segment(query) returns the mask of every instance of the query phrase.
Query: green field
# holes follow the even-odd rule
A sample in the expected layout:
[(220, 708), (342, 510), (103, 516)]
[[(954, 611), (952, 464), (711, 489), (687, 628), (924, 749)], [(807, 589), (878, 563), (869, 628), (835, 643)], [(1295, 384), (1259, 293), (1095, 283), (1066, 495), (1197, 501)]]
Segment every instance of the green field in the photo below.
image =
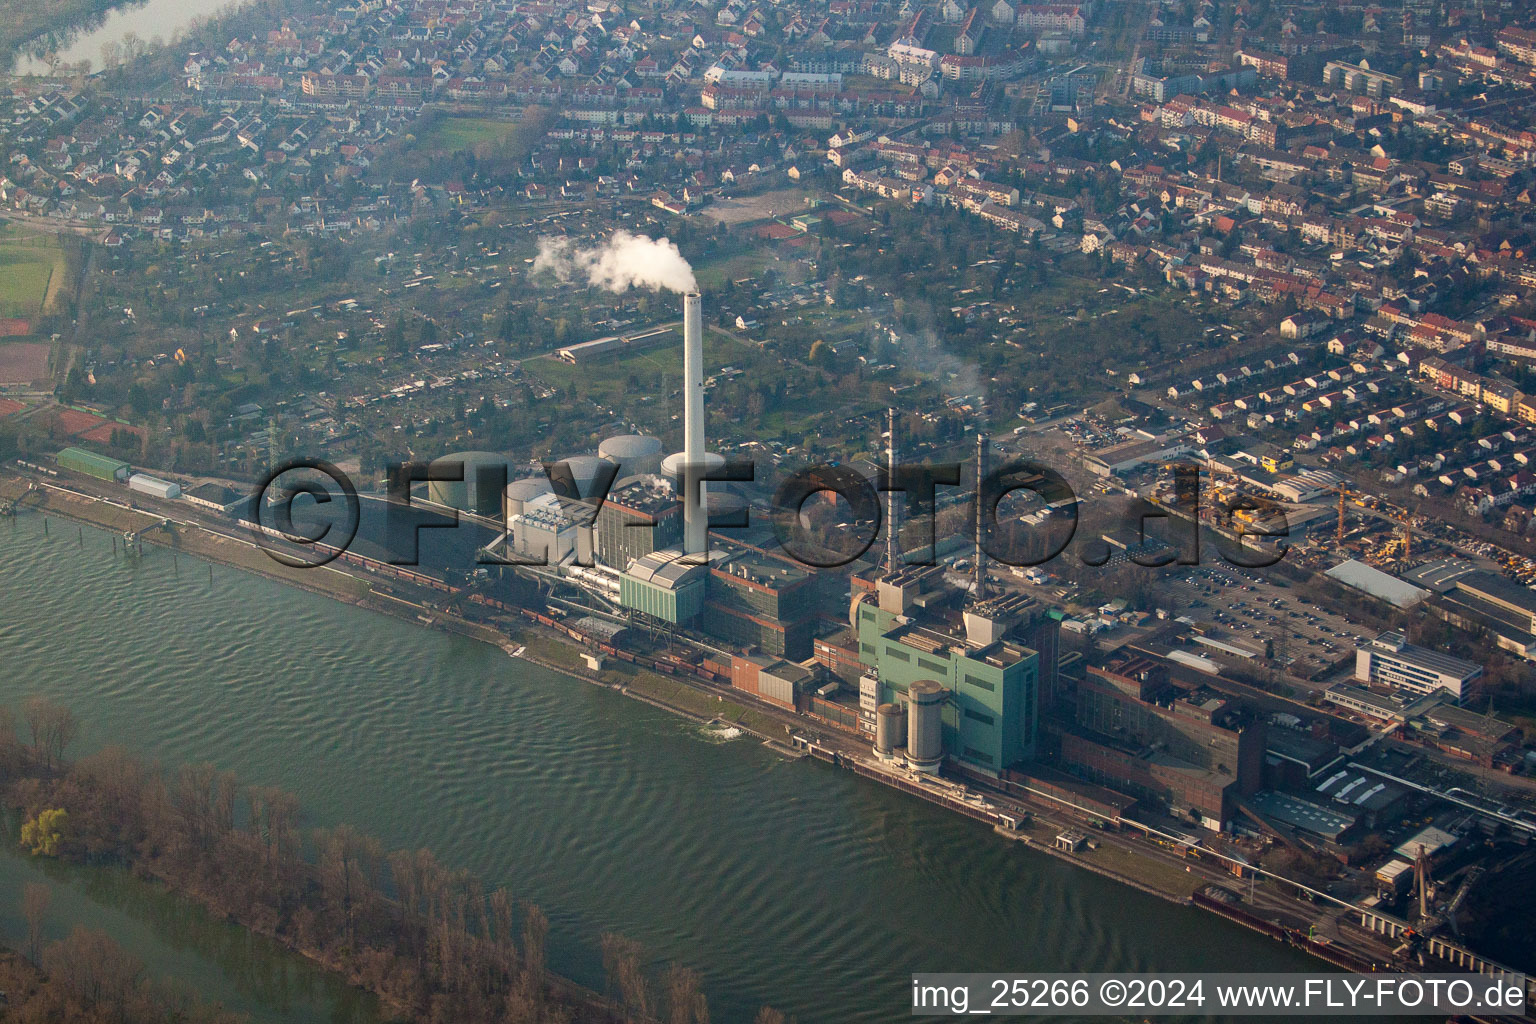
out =
[(33, 317), (42, 312), (51, 281), (56, 273), (62, 281), (64, 271), (63, 254), (55, 240), (47, 236), (30, 234), (6, 225), (0, 232), (0, 316)]
[(443, 117), (419, 138), (417, 147), (431, 151), (454, 152), (471, 149), (481, 144), (502, 142), (512, 137), (519, 127), (517, 123), (503, 120), (465, 117)]

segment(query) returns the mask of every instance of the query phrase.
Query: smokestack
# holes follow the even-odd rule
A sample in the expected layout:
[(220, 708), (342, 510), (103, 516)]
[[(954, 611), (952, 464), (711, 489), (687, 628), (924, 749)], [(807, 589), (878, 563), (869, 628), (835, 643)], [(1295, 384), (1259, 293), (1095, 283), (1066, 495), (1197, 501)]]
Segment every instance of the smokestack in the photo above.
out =
[(986, 477), (986, 452), (987, 437), (978, 430), (977, 439), (975, 510), (974, 590), (974, 601), (983, 601), (986, 596), (985, 553), (982, 542), (982, 496), (983, 482)]
[(700, 478), (704, 471), (705, 456), (701, 295), (696, 290), (684, 294), (684, 463), (680, 477), (685, 485), (684, 506), (684, 553), (690, 555), (707, 555), (708, 513), (703, 494), (704, 486)]
[(899, 543), (895, 484), (896, 474), (896, 426), (894, 408), (889, 406), (887, 410), (888, 428), (887, 469), (887, 537), (886, 572), (893, 576), (898, 570)]

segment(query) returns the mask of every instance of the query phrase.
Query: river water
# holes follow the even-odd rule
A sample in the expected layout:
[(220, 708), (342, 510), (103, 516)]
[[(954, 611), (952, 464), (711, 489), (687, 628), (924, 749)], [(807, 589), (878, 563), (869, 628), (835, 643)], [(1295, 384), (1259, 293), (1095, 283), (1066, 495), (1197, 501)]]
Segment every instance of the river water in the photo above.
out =
[[(102, 46), (109, 43), (120, 43), (129, 33), (148, 43), (156, 40), (169, 42), (194, 21), (208, 19), (232, 7), (236, 0), (131, 0), (82, 23), (28, 42), (14, 57), (12, 73), (26, 75), (47, 74), (50, 65), (40, 57), (51, 51), (66, 64), (90, 60), (92, 71), (103, 68)], [(0, 70), (4, 70), (3, 55), (0, 55)]]
[(597, 936), (614, 929), (641, 941), (660, 964), (673, 959), (701, 969), (716, 1021), (742, 1021), (766, 1003), (811, 1022), (876, 1022), (903, 1016), (912, 971), (1021, 970), (1307, 969), (1313, 961), (1203, 912), (1180, 908), (1001, 839), (982, 826), (820, 763), (784, 760), (748, 738), (712, 742), (696, 726), (619, 695), (510, 658), (498, 649), (334, 602), (223, 567), (214, 568), (147, 546), (143, 557), (114, 556), (110, 535), (52, 520), (48, 537), (36, 514), (0, 523), (0, 704), (42, 693), (71, 705), (86, 724), (81, 749), (114, 741), (167, 761), (210, 760), (251, 782), (282, 785), (298, 793), (312, 824), (353, 823), (394, 847), (428, 845), (444, 860), (540, 904), (552, 919), (551, 966), (597, 988), (602, 985)]

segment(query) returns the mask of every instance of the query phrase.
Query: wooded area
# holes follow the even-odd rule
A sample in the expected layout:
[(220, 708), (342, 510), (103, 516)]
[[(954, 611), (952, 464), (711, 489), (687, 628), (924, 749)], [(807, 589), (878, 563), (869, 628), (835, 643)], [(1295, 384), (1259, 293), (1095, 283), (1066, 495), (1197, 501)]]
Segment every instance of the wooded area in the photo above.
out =
[[(23, 841), (34, 853), (80, 862), (117, 862), (193, 897), (214, 912), (285, 943), (381, 998), (389, 1013), (432, 1024), (511, 1022), (570, 1024), (664, 1021), (668, 1024), (708, 1024), (710, 1016), (697, 971), (675, 964), (655, 979), (641, 945), (611, 932), (600, 937), (609, 994), (594, 993), (549, 971), (545, 960), (549, 918), (534, 904), (516, 899), (503, 887), (490, 892), (469, 872), (442, 865), (428, 849), (385, 851), (379, 841), (348, 825), (305, 830), (298, 799), (275, 787), (242, 784), (233, 774), (203, 763), (164, 770), (113, 746), (70, 763), (64, 757), (79, 725), (66, 707), (33, 698), (20, 717), (0, 706), (0, 796), (24, 817)], [(28, 892), (22, 913), (34, 931), (27, 953), (78, 1013), (65, 1019), (159, 1022), (168, 1018), (137, 1008), (141, 977), (103, 935), (84, 932), (65, 941), (90, 954), (113, 983), (78, 978), (36, 938), (47, 898)], [(784, 1016), (765, 1008), (758, 1024), (784, 1024)]]

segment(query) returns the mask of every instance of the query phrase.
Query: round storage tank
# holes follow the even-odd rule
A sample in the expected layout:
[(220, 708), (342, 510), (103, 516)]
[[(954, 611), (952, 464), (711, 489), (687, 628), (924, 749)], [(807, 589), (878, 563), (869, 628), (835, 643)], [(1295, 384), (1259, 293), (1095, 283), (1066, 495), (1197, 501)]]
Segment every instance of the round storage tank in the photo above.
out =
[(943, 759), (942, 708), (947, 692), (938, 682), (931, 680), (917, 680), (908, 689), (908, 717), (907, 762), (913, 770), (936, 773)]
[(446, 455), (431, 463), (431, 471), (457, 475), (461, 465), (463, 479), (450, 481), (427, 481), (427, 496), (430, 501), (465, 512), (497, 518), (502, 512), (504, 483), (526, 470), (504, 455), (483, 451), (470, 451)]
[(875, 753), (883, 759), (892, 759), (895, 750), (904, 746), (906, 742), (906, 718), (904, 709), (896, 703), (884, 703), (877, 708), (876, 727)]
[[(565, 472), (569, 472), (570, 478), (577, 490), (577, 495), (562, 495), (562, 498), (575, 498), (579, 496), (591, 496), (595, 490), (594, 482), (605, 467), (612, 465), (608, 460), (589, 455), (566, 457), (550, 472), (550, 481), (557, 486), (551, 488), (560, 492)], [(563, 464), (564, 470), (558, 467)]]
[(625, 480), (638, 476), (660, 474), (662, 454), (662, 442), (657, 438), (644, 435), (632, 434), (612, 437), (602, 442), (598, 449), (598, 457), (614, 463), (620, 467), (617, 480)]
[(705, 496), (705, 506), (712, 528), (728, 528), (732, 521), (731, 517), (737, 517), (748, 510), (749, 504), (745, 498), (730, 492), (713, 489), (724, 484), (711, 485)]
[(551, 491), (547, 478), (540, 476), (513, 481), (507, 485), (504, 501), (504, 516), (506, 520), (523, 512), (526, 503)]

